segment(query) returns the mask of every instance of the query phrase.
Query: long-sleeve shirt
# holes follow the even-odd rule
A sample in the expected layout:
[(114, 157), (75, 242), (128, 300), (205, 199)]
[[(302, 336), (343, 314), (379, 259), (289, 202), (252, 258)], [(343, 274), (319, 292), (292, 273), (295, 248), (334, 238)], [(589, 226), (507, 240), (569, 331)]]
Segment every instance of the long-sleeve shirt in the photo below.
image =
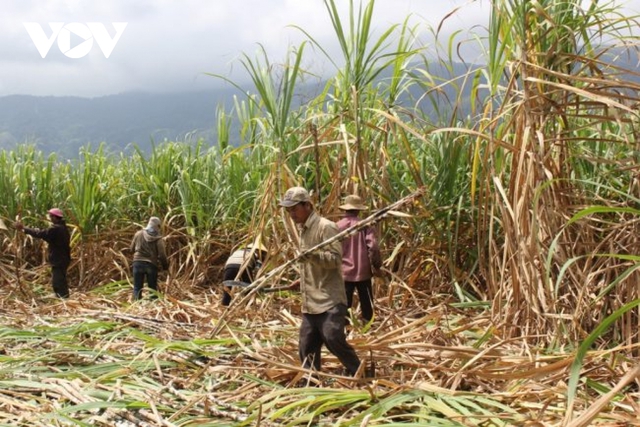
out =
[[(309, 258), (302, 261), (300, 267), (300, 283), (302, 298), (302, 312), (310, 314), (322, 314), (338, 304), (346, 304), (346, 293), (341, 271), (342, 257), (342, 245), (340, 241), (336, 241), (312, 253)], [(301, 228), (300, 241), (300, 251), (303, 252), (329, 239), (338, 234), (338, 229), (335, 223), (318, 215), (314, 210)]]
[(148, 233), (147, 229), (142, 229), (135, 234), (131, 244), (131, 250), (134, 252), (133, 261), (143, 261), (148, 262), (157, 266), (162, 265), (163, 268), (168, 269), (168, 261), (163, 240), (160, 234), (153, 235)]
[[(252, 249), (245, 248), (243, 249), (239, 249), (233, 252), (227, 260), (225, 264), (225, 270), (230, 269), (235, 272), (234, 277), (228, 280), (235, 280), (235, 277), (243, 266), (244, 266), (241, 276), (241, 280), (248, 283), (252, 282), (261, 265), (257, 258), (255, 250), (251, 255)], [(227, 275), (225, 271), (225, 276)]]
[[(342, 269), (344, 280), (348, 282), (358, 282), (372, 278), (373, 269), (379, 269), (382, 265), (381, 253), (375, 231), (373, 227), (366, 227), (366, 228), (351, 236), (343, 240), (342, 245), (343, 252)], [(343, 218), (337, 222), (338, 230), (343, 231), (358, 223), (360, 220), (356, 213), (347, 212)]]
[(28, 228), (24, 228), (24, 232), (29, 235), (42, 239), (48, 243), (48, 262), (55, 267), (68, 266), (71, 260), (70, 239), (70, 234), (66, 225), (64, 222), (60, 222), (46, 229)]

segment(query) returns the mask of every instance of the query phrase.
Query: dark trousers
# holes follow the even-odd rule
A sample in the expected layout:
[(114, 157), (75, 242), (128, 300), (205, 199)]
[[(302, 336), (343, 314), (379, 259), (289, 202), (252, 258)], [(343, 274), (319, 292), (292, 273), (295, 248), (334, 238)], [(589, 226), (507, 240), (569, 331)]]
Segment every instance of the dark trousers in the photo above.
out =
[(51, 267), (52, 277), (52, 286), (55, 293), (58, 297), (63, 298), (68, 298), (70, 293), (68, 288), (67, 275), (68, 264), (64, 265), (57, 265)]
[[(241, 266), (240, 264), (230, 264), (225, 266), (223, 278), (224, 281), (229, 280), (235, 280)], [(228, 291), (228, 287), (224, 287), (223, 290), (222, 306), (228, 306), (232, 299), (231, 295)], [(246, 283), (251, 283), (252, 281), (248, 269), (245, 269), (243, 273), (240, 278), (240, 280)]]
[(350, 309), (352, 306), (354, 290), (357, 290), (360, 303), (361, 314), (365, 321), (369, 322), (373, 317), (373, 301), (372, 280), (368, 279), (363, 281), (353, 282), (345, 281), (345, 286), (347, 298), (347, 305)]
[(133, 281), (134, 285), (133, 296), (134, 300), (139, 300), (142, 296), (142, 290), (144, 285), (145, 277), (149, 288), (158, 293), (158, 286), (157, 282), (158, 276), (158, 270), (156, 265), (145, 261), (134, 261), (132, 266), (133, 274)]
[(324, 343), (330, 352), (336, 356), (345, 367), (349, 375), (355, 375), (360, 365), (360, 361), (353, 347), (347, 342), (345, 332), (347, 309), (345, 305), (339, 304), (322, 314), (303, 314), (299, 337), (299, 356), (305, 368), (312, 368), (319, 372), (321, 368), (321, 349)]

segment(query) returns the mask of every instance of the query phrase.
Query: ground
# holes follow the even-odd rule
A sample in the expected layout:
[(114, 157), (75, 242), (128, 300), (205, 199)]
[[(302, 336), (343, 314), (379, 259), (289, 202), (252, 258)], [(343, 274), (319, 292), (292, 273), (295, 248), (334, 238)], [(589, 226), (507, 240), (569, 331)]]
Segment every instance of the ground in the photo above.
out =
[[(443, 301), (436, 303), (422, 293), (391, 286), (376, 292), (376, 316), (372, 325), (362, 325), (355, 311), (347, 336), (362, 359), (376, 367), (375, 379), (343, 377), (341, 364), (327, 352), (323, 352), (323, 373), (313, 376), (300, 367), (297, 354), (297, 331), (300, 319), (296, 292), (284, 292), (237, 298), (228, 310), (220, 305), (219, 289), (183, 286), (176, 281), (159, 300), (130, 301), (130, 284), (116, 283), (84, 293), (76, 290), (68, 301), (51, 297), (45, 286), (34, 289), (29, 298), (10, 283), (0, 304), (0, 425), (48, 426), (55, 425), (158, 425), (166, 426), (251, 425), (414, 425), (560, 425), (567, 416), (567, 384), (574, 353), (568, 350), (550, 355), (512, 340), (503, 340), (483, 308), (463, 308)], [(572, 418), (578, 419), (632, 367), (635, 361), (604, 351), (588, 355), (583, 384), (573, 406)], [(632, 381), (597, 412), (598, 425), (640, 425), (637, 388)]]

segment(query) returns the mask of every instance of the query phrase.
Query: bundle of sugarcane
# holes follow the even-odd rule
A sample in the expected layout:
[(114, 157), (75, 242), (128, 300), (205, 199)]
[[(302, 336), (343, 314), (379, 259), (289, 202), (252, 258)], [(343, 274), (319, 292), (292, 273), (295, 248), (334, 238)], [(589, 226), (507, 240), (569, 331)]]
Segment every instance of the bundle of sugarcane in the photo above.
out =
[(223, 320), (231, 314), (237, 305), (241, 305), (249, 298), (268, 284), (270, 279), (276, 276), (305, 256), (321, 249), (331, 244), (336, 241), (340, 241), (372, 225), (390, 215), (397, 209), (423, 195), (426, 189), (425, 187), (420, 187), (419, 189), (397, 201), (377, 211), (350, 227), (337, 234), (331, 238), (322, 242), (315, 246), (297, 254), (297, 256), (277, 267), (244, 288), (244, 296), (239, 299), (234, 299), (228, 309), (221, 317), (213, 332), (214, 335), (218, 333), (223, 324)]

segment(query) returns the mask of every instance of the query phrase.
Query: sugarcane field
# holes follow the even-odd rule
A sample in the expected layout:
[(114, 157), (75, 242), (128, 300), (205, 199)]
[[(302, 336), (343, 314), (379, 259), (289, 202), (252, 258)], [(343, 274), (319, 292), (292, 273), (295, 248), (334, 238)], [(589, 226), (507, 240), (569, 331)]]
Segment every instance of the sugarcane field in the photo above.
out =
[[(469, 28), (460, 28), (465, 9), (481, 2), (455, 3), (438, 23), (420, 14), (381, 29), (374, 17), (384, 1), (317, 1), (332, 37), (315, 36), (316, 26), (290, 25), (299, 38), (283, 55), (275, 56), (257, 39), (254, 52), (234, 52), (233, 62), (249, 84), (212, 71), (198, 78), (222, 81), (233, 92), (233, 101), (219, 105), (211, 116), (216, 142), (180, 137), (153, 142), (148, 150), (133, 141), (119, 151), (105, 143), (87, 143), (70, 157), (31, 140), (6, 148), (7, 132), (0, 128), (0, 426), (205, 426), (299, 426), (414, 427), (527, 426), (531, 427), (640, 426), (640, 228), (638, 14), (624, 12), (618, 1), (499, 0), (481, 3), (487, 18)], [(59, 61), (82, 55), (65, 49), (64, 38), (81, 26), (49, 21), (51, 31), (25, 25), (34, 40), (48, 41)], [(112, 59), (132, 48), (134, 21), (116, 25)], [(87, 20), (97, 55), (108, 59), (103, 35)], [(317, 60), (333, 71), (321, 80), (308, 67)], [(214, 20), (203, 11), (193, 27), (213, 25)], [(468, 57), (468, 45), (475, 45), (481, 59)]]

